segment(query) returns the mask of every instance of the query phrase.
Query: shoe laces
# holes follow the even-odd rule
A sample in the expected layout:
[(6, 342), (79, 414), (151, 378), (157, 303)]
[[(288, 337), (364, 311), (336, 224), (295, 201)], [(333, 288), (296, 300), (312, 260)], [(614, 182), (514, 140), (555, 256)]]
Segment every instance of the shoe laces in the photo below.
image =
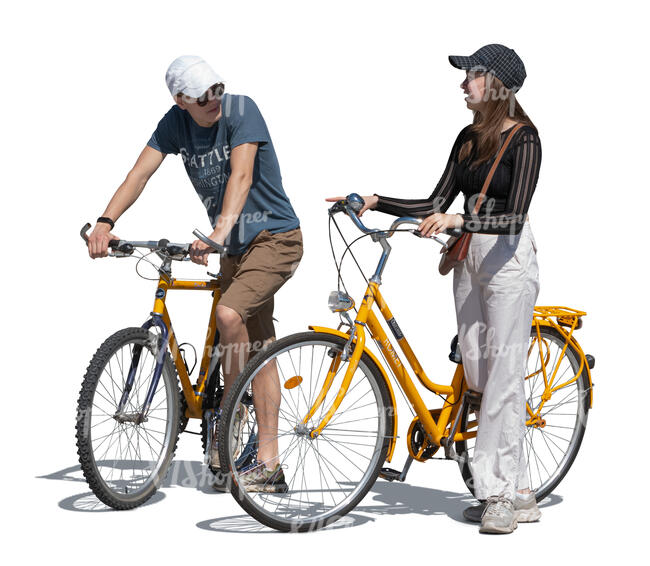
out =
[(486, 506), (482, 516), (502, 517), (504, 515), (508, 512), (512, 512), (513, 508), (513, 503), (509, 499), (504, 496), (491, 496), (487, 498)]

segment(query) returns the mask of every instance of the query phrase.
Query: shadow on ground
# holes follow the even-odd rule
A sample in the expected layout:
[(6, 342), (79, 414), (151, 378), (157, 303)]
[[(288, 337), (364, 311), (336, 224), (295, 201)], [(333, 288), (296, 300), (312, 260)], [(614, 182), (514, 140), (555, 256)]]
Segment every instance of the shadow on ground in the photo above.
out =
[[(463, 508), (476, 503), (470, 493), (459, 493), (395, 482), (391, 483), (383, 480), (378, 480), (360, 505), (338, 521), (322, 530), (355, 527), (375, 520), (382, 515), (446, 515), (452, 520), (468, 524), (462, 517)], [(173, 462), (162, 486), (162, 489), (176, 487), (195, 489), (214, 496), (223, 495), (214, 491), (211, 486), (212, 475), (200, 461), (179, 460)], [(262, 525), (246, 514), (205, 520), (197, 523), (197, 527), (208, 531), (237, 533), (266, 532), (277, 532)], [(62, 509), (79, 512), (106, 512), (112, 510), (97, 499), (93, 492), (85, 492), (62, 499), (58, 504)], [(43, 476), (38, 476), (38, 479), (77, 482), (86, 488), (87, 484), (78, 464)], [(540, 504), (540, 510), (561, 503), (562, 496), (552, 494)], [(145, 505), (157, 504), (165, 498), (164, 491), (159, 490)]]
[[(468, 523), (462, 516), (463, 509), (478, 502), (468, 493), (459, 493), (411, 485), (407, 483), (387, 482), (383, 480), (378, 480), (360, 505), (335, 523), (321, 530), (330, 530), (340, 528), (355, 527), (377, 519), (383, 515), (409, 515), (414, 514), (426, 516), (437, 515), (446, 515), (452, 520), (476, 527), (475, 523)], [(260, 524), (248, 515), (240, 515), (212, 519), (197, 523), (197, 527), (208, 530), (233, 533), (276, 532)], [(561, 502), (563, 497), (552, 494), (539, 505), (542, 510)]]

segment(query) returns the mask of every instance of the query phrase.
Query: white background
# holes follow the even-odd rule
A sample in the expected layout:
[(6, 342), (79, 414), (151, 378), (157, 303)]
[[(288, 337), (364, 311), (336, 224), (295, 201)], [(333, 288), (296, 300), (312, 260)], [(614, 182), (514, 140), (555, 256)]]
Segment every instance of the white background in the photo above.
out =
[[(644, 547), (642, 526), (646, 471), (647, 381), (645, 327), (647, 316), (646, 249), (636, 244), (647, 224), (647, 36), (639, 2), (454, 2), (119, 2), (106, 3), (34, 2), (2, 9), (2, 187), (4, 411), (2, 480), (5, 551), (21, 562), (58, 557), (71, 564), (108, 564), (126, 560), (303, 563), (464, 559), (489, 563), (557, 562), (600, 557), (628, 558)], [(414, 463), (407, 486), (379, 482), (352, 516), (352, 527), (303, 535), (251, 534), (256, 528), (229, 496), (182, 484), (184, 464), (200, 469), (199, 437), (182, 435), (177, 455), (181, 473), (148, 505), (130, 512), (88, 512), (89, 490), (78, 470), (74, 433), (76, 399), (86, 364), (102, 340), (121, 327), (141, 325), (151, 309), (155, 284), (136, 277), (133, 259), (89, 260), (78, 232), (83, 224), (99, 216), (172, 101), (163, 80), (167, 64), (179, 54), (201, 54), (227, 81), (227, 91), (252, 96), (267, 121), (280, 161), (285, 188), (301, 220), (306, 254), (296, 275), (277, 296), (278, 336), (306, 329), (308, 324), (337, 325), (326, 307), (327, 294), (336, 284), (327, 238), (326, 196), (359, 193), (425, 198), (439, 179), (458, 131), (472, 120), (459, 86), (464, 74), (447, 63), (448, 54), (468, 55), (486, 43), (502, 43), (517, 49), (529, 73), (518, 99), (539, 130), (543, 148), (542, 169), (530, 212), (541, 272), (540, 304), (568, 305), (589, 312), (578, 339), (596, 357), (594, 401), (582, 449), (570, 473), (544, 507), (540, 524), (523, 525), (510, 537), (487, 537), (459, 519), (469, 499), (453, 462)], [(450, 278), (437, 275), (437, 246), (404, 234), (395, 238), (382, 290), (429, 376), (440, 383), (450, 380), (453, 367), (446, 357), (455, 326)], [(118, 222), (114, 232), (122, 238), (190, 241), (193, 228), (209, 231), (207, 217), (177, 157), (169, 156), (137, 202)], [(179, 338), (201, 346), (210, 296), (178, 292), (168, 302)], [(357, 253), (369, 270), (379, 253), (366, 241)], [(391, 218), (372, 212), (363, 217), (373, 228), (387, 225)], [(201, 278), (205, 269), (186, 264), (175, 275)], [(347, 280), (357, 299), (362, 290), (350, 262)], [(405, 453), (402, 439), (394, 464), (401, 467)], [(408, 412), (402, 409), (400, 434), (407, 432)]]

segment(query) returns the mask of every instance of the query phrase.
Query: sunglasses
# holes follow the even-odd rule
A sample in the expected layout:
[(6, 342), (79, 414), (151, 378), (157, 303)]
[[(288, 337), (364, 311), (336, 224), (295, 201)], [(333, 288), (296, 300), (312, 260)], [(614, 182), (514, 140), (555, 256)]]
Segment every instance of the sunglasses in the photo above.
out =
[(197, 98), (197, 104), (202, 107), (206, 105), (209, 101), (215, 98), (220, 99), (224, 92), (225, 88), (223, 83), (218, 83), (211, 86), (201, 97)]
[(184, 95), (182, 95), (186, 103), (191, 103), (196, 102), (198, 106), (203, 107), (207, 105), (210, 100), (216, 99), (220, 99), (223, 95), (225, 88), (223, 83), (218, 83), (213, 85), (203, 94), (199, 97), (195, 98)]

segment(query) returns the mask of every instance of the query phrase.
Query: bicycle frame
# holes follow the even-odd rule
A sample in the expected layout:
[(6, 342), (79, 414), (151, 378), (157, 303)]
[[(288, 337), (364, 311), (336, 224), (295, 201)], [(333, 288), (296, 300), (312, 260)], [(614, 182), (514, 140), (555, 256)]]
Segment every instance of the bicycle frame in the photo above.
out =
[[(460, 400), (467, 389), (462, 364), (458, 364), (450, 386), (437, 384), (429, 379), (396, 321), (379, 289), (379, 283), (371, 281), (366, 290), (363, 301), (356, 318), (352, 341), (354, 348), (345, 376), (331, 406), (318, 425), (312, 432), (312, 436), (319, 436), (337, 410), (348, 389), (361, 356), (369, 351), (365, 346), (365, 327), (378, 345), (398, 382), (415, 411), (431, 443), (440, 446), (450, 423), (455, 423), (460, 407)], [(526, 407), (529, 418), (526, 425), (535, 425), (545, 403), (555, 391), (572, 384), (585, 370), (589, 378), (590, 408), (592, 404), (591, 374), (583, 352), (573, 333), (586, 313), (565, 307), (535, 307), (533, 323), (537, 333), (537, 340), (541, 341), (540, 326), (554, 327), (565, 339), (565, 345), (559, 357), (561, 361), (570, 343), (580, 355), (580, 367), (574, 376), (559, 384), (553, 385), (559, 366), (559, 360), (551, 376), (546, 373), (547, 360), (542, 359), (540, 372), (544, 375), (545, 395), (534, 413), (527, 402)], [(434, 393), (447, 396), (439, 417), (435, 422), (397, 352), (372, 309), (376, 305), (398, 343), (402, 352), (419, 381), (426, 389)], [(337, 356), (331, 363), (324, 385), (303, 422), (307, 422), (324, 400), (331, 386), (333, 375), (337, 372), (341, 356)], [(475, 429), (464, 432), (454, 432), (453, 441), (467, 440), (476, 436)], [(346, 336), (351, 336), (325, 327), (309, 326), (312, 330)], [(552, 317), (560, 320), (570, 328), (567, 333)], [(471, 421), (467, 428), (476, 428), (477, 422)], [(391, 457), (394, 446), (388, 451)], [(384, 377), (390, 387), (387, 377), (384, 372)]]
[[(399, 384), (412, 405), (431, 442), (439, 447), (448, 424), (455, 420), (461, 398), (466, 387), (462, 365), (458, 364), (451, 385), (439, 385), (429, 379), (395, 320), (379, 289), (379, 282), (370, 280), (356, 318), (353, 338), (354, 350), (350, 358), (349, 365), (339, 390), (331, 406), (318, 425), (312, 432), (312, 436), (319, 435), (337, 410), (346, 393), (362, 354), (368, 351), (365, 347), (365, 328), (367, 327), (372, 338), (376, 341)], [(430, 391), (446, 396), (444, 405), (437, 423), (433, 418), (413, 382), (408, 372), (372, 309), (375, 304), (397, 340), (401, 350), (421, 384)], [(312, 414), (325, 397), (331, 385), (331, 380), (326, 379), (321, 392), (310, 412)], [(476, 431), (454, 434), (454, 441), (475, 437)], [(338, 333), (332, 329), (310, 326), (313, 330)], [(331, 365), (330, 372), (336, 372), (337, 366)], [(331, 364), (337, 362), (336, 357)]]
[[(143, 407), (140, 413), (140, 418), (144, 418), (148, 410), (160, 378), (164, 361), (164, 353), (169, 349), (176, 368), (187, 405), (185, 416), (189, 418), (202, 418), (202, 402), (213, 350), (214, 339), (217, 332), (215, 313), (217, 305), (221, 297), (220, 278), (208, 280), (185, 280), (172, 278), (163, 273), (160, 277), (156, 291), (152, 316), (141, 327), (147, 329), (156, 326), (161, 330), (161, 341), (158, 346), (158, 351), (154, 373)], [(187, 369), (181, 357), (169, 314), (165, 303), (168, 291), (177, 289), (196, 291), (212, 291), (213, 297), (205, 343), (196, 385), (192, 385)], [(135, 346), (131, 365), (118, 410), (120, 413), (128, 400), (129, 393), (133, 384), (142, 346)]]

